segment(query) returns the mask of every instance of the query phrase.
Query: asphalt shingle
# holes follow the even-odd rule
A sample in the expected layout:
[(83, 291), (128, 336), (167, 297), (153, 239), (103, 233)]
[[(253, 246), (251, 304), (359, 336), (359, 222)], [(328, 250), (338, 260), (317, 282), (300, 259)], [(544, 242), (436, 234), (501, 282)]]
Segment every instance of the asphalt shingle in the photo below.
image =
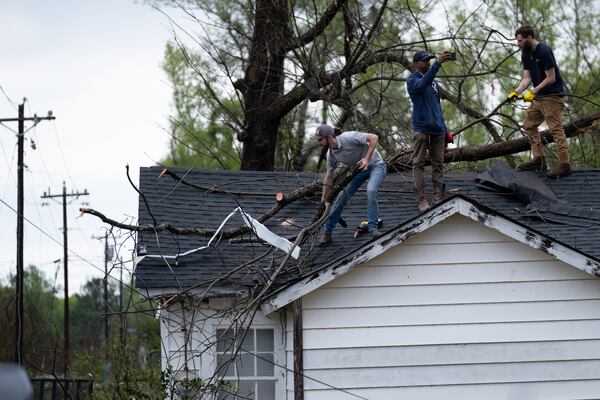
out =
[[(165, 176), (159, 178), (162, 167), (147, 167), (140, 170), (140, 189), (144, 194), (157, 223), (171, 223), (178, 226), (217, 229), (227, 215), (239, 206), (256, 219), (275, 204), (275, 193), (280, 191), (286, 193), (306, 184), (313, 183), (320, 177), (314, 173), (298, 173), (172, 169), (175, 173), (203, 189), (192, 188)], [(477, 173), (452, 173), (445, 176), (446, 187), (450, 194), (459, 193), (491, 209), (600, 261), (600, 169), (576, 170), (557, 181), (550, 181), (541, 172), (537, 177), (545, 195), (529, 203), (510, 189), (497, 187), (491, 190), (477, 181)], [(173, 287), (183, 289), (204, 285), (217, 279), (216, 287), (253, 286), (263, 284), (285, 256), (284, 252), (256, 241), (252, 234), (244, 234), (240, 238), (251, 240), (245, 243), (232, 243), (228, 240), (216, 241), (209, 248), (178, 259), (144, 258), (136, 266), (136, 286), (142, 289)], [(353, 236), (354, 228), (366, 218), (366, 192), (360, 189), (349, 203), (342, 217), (349, 223), (346, 229), (338, 225), (334, 231), (334, 245), (322, 248), (316, 244), (318, 235), (309, 236), (301, 245), (302, 250), (299, 261), (289, 262), (278, 278), (278, 284), (285, 284), (305, 276), (321, 266), (354, 251), (372, 239), (366, 234), (356, 240)], [(384, 222), (383, 232), (387, 231), (420, 214), (414, 199), (412, 174), (388, 174), (379, 191), (379, 213)], [(285, 207), (265, 224), (272, 232), (285, 237), (292, 237), (314, 217), (320, 197), (319, 193), (309, 198), (303, 198)], [(145, 248), (147, 255), (174, 255), (206, 245), (209, 237), (176, 235), (165, 232), (155, 234), (145, 232), (138, 235), (138, 248)], [(139, 210), (139, 225), (152, 225), (152, 217), (140, 197)], [(224, 229), (236, 228), (244, 224), (237, 214), (225, 224)], [(532, 182), (529, 175), (524, 182)]]

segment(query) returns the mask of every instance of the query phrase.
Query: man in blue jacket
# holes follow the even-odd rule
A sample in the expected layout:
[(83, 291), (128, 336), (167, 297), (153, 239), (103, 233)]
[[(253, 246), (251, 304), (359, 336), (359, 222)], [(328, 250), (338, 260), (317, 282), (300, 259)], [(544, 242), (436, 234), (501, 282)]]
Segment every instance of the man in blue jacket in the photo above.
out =
[[(427, 151), (429, 151), (432, 167), (433, 202), (438, 203), (444, 199), (443, 178), (443, 161), (446, 138), (448, 132), (445, 123), (440, 102), (440, 96), (437, 83), (434, 79), (442, 64), (450, 59), (451, 55), (448, 51), (436, 57), (424, 51), (414, 53), (413, 62), (416, 70), (407, 78), (407, 87), (413, 106), (412, 122), (413, 138), (413, 154), (412, 161), (417, 203), (421, 213), (431, 207), (424, 194), (424, 163)], [(436, 58), (434, 63), (430, 66), (430, 60)]]

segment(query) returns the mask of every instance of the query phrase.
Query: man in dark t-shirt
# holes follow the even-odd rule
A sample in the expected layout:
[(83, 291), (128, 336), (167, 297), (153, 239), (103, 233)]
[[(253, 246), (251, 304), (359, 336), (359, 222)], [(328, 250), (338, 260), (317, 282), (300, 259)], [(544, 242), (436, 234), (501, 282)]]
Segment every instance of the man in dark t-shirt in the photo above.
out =
[(534, 87), (523, 96), (524, 100), (532, 103), (531, 107), (527, 110), (524, 123), (524, 128), (528, 136), (531, 147), (532, 160), (518, 166), (518, 170), (545, 170), (547, 165), (540, 134), (537, 127), (545, 120), (554, 139), (559, 163), (547, 175), (552, 178), (559, 178), (571, 172), (569, 149), (562, 124), (561, 117), (565, 107), (563, 97), (565, 91), (561, 75), (551, 48), (547, 45), (536, 40), (533, 28), (529, 26), (522, 26), (515, 33), (518, 45), (522, 53), (523, 79), (517, 88), (507, 96), (510, 101), (516, 101), (519, 96), (531, 83)]

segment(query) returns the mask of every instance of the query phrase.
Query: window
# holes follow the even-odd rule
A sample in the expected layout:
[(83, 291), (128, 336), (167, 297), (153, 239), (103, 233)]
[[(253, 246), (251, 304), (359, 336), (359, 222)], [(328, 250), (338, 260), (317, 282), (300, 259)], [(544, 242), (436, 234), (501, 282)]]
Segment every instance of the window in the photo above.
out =
[(275, 400), (275, 386), (276, 382), (274, 363), (274, 329), (263, 329), (253, 328), (244, 330), (235, 330), (217, 329), (217, 369), (216, 373), (219, 378), (231, 385), (231, 389), (220, 394), (219, 399), (227, 400), (240, 399), (263, 400)]

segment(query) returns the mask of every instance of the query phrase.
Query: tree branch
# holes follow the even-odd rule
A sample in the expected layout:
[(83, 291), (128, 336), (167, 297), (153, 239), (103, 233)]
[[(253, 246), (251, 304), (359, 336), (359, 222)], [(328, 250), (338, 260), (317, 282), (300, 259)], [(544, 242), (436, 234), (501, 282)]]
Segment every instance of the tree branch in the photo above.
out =
[(313, 27), (303, 34), (298, 37), (290, 44), (282, 48), (282, 52), (287, 52), (301, 47), (311, 42), (322, 33), (333, 19), (337, 13), (347, 2), (347, 0), (334, 0), (327, 8), (319, 20), (315, 24)]
[[(481, 146), (450, 149), (445, 153), (444, 162), (448, 163), (464, 161), (478, 161), (517, 153), (529, 150), (530, 146), (527, 136), (514, 140)], [(565, 133), (567, 137), (574, 137), (582, 134), (600, 122), (600, 112), (596, 112), (579, 118), (571, 123), (564, 125)], [(408, 152), (401, 157), (395, 158), (389, 167), (395, 168), (400, 171), (409, 169), (411, 165), (410, 158), (412, 153)], [(541, 132), (542, 143), (551, 143), (554, 141), (552, 135), (548, 129)]]

